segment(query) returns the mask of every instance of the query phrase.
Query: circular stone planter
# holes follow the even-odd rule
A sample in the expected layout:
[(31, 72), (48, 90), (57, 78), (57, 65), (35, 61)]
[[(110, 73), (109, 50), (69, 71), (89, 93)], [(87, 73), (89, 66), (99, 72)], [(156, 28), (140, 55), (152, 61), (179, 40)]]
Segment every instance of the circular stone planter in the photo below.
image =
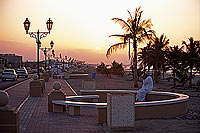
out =
[[(144, 102), (136, 102), (135, 105), (135, 118), (138, 119), (147, 119), (164, 118), (168, 118), (177, 116), (183, 114), (187, 113), (188, 104), (189, 98), (189, 96), (187, 95), (177, 93), (165, 92), (152, 91), (146, 95), (146, 101)], [(81, 90), (81, 95), (99, 95), (99, 102), (107, 102), (107, 93), (132, 93), (136, 94), (137, 92), (138, 91), (128, 90)]]

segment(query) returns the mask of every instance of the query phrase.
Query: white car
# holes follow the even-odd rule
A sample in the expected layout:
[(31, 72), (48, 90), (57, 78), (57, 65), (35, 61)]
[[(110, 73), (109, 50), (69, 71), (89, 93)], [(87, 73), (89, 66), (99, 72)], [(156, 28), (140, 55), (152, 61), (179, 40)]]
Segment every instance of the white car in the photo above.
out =
[(23, 77), (27, 78), (28, 77), (28, 73), (26, 69), (24, 68), (19, 68), (17, 71), (18, 77)]
[(2, 81), (7, 80), (5, 79), (10, 79), (17, 80), (17, 76), (18, 76), (15, 70), (13, 69), (5, 69), (2, 73)]

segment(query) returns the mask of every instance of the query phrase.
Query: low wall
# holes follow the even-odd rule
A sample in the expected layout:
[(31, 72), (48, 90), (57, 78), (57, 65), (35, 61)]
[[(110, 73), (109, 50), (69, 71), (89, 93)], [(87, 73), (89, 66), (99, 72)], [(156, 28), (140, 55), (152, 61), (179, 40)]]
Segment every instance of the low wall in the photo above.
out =
[(85, 74), (72, 73), (74, 74), (69, 74), (69, 78), (72, 79), (77, 79), (84, 78), (88, 78), (88, 74), (83, 73)]
[[(135, 109), (136, 119), (142, 119), (163, 118), (168, 118), (183, 114), (188, 112), (187, 111), (189, 96), (187, 95), (177, 93), (165, 92), (161, 92), (153, 91), (148, 94), (147, 93), (146, 101), (144, 102), (136, 102), (135, 105)], [(132, 93), (136, 94), (137, 92), (138, 91), (126, 90), (81, 90), (81, 95), (99, 95), (99, 102), (107, 102), (107, 93)]]
[(17, 109), (17, 111), (14, 109), (2, 109), (2, 106), (0, 109), (0, 132), (9, 133), (18, 133), (19, 131), (19, 112)]

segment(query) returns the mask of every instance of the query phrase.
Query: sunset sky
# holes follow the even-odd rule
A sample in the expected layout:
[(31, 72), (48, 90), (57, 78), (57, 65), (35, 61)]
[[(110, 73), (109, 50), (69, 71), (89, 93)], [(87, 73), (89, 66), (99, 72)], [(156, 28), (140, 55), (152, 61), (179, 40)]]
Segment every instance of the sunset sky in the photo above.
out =
[[(159, 37), (163, 32), (170, 40), (170, 45), (181, 45), (182, 40), (188, 41), (188, 37), (194, 37), (195, 40), (200, 40), (200, 0), (125, 0), (121, 1), (117, 0), (45, 0), (0, 0), (0, 53), (14, 53), (18, 55), (22, 55), (24, 61), (29, 60), (36, 60), (36, 48), (35, 39), (28, 36), (25, 32), (23, 25), (25, 18), (28, 18), (31, 23), (30, 31), (37, 31), (38, 28), (42, 31), (47, 31), (46, 26), (46, 22), (50, 16), (53, 22), (53, 27), (51, 34), (41, 40), (42, 44), (42, 47), (50, 47), (49, 43), (52, 39), (55, 44), (55, 48), (56, 55), (62, 54), (68, 56), (91, 63), (99, 63), (102, 61), (106, 63), (111, 63), (114, 59), (125, 64), (129, 64), (130, 62), (127, 55), (127, 49), (120, 50), (112, 55), (108, 60), (105, 55), (108, 48), (113, 44), (114, 44), (120, 41), (115, 38), (109, 38), (109, 35), (114, 34), (122, 34), (124, 33), (119, 25), (110, 20), (115, 17), (127, 20), (128, 14), (127, 9), (132, 13), (134, 13), (136, 7), (141, 6), (143, 11), (142, 19), (151, 19), (153, 24), (152, 30), (153, 28)], [(139, 43), (139, 47), (143, 47), (147, 45)], [(41, 53), (41, 59), (43, 59), (43, 54)]]

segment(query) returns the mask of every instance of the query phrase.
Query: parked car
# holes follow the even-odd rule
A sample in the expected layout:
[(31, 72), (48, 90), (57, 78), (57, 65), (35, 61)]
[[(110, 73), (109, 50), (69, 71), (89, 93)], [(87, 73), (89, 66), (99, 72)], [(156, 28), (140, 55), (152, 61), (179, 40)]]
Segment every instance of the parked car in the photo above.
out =
[(25, 67), (23, 68), (19, 68), (17, 71), (18, 77), (23, 77), (27, 78), (28, 76), (28, 72)]
[(5, 79), (10, 79), (17, 80), (18, 75), (17, 74), (15, 70), (13, 69), (5, 69), (2, 73), (2, 81), (7, 80)]

